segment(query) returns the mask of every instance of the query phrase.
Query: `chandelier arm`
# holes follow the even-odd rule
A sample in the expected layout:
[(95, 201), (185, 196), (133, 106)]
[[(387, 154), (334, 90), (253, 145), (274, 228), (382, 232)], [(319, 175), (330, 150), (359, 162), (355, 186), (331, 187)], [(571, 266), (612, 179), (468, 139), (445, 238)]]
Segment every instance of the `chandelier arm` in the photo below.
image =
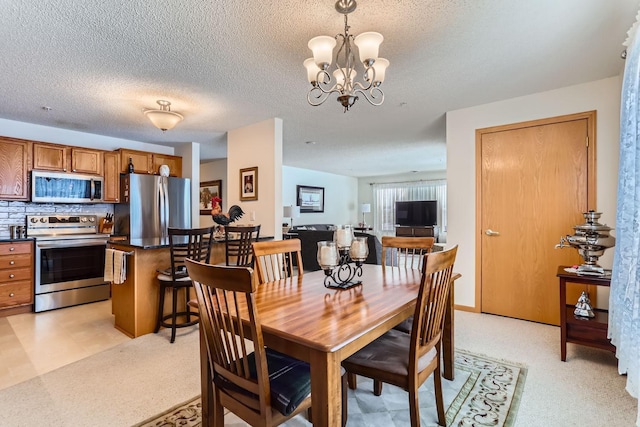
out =
[(340, 91), (335, 89), (329, 91), (325, 90), (320, 87), (316, 86), (311, 89), (308, 93), (307, 97), (308, 103), (312, 106), (318, 106), (322, 104), (327, 100), (331, 93), (338, 92)]
[(358, 88), (358, 89), (354, 90), (354, 93), (359, 93), (371, 104), (375, 106), (380, 106), (384, 101), (384, 93), (379, 87), (375, 86), (367, 91)]

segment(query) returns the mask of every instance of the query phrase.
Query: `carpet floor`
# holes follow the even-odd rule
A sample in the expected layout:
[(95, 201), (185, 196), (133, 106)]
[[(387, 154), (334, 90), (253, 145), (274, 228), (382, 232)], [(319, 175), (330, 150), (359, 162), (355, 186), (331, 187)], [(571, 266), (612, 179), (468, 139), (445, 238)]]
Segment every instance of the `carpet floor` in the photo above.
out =
[[(443, 393), (445, 402), (447, 425), (457, 426), (474, 425), (480, 426), (509, 427), (514, 423), (526, 376), (526, 368), (522, 365), (475, 354), (457, 349), (455, 358), (456, 378), (452, 381), (443, 380)], [(359, 377), (357, 390), (348, 390), (348, 426), (401, 427), (410, 425), (408, 402), (408, 394), (400, 388), (385, 384), (381, 397), (372, 394), (372, 381), (366, 378)], [(150, 427), (173, 426), (193, 427), (201, 425), (201, 402), (199, 396), (137, 425), (135, 427)], [(419, 397), (422, 426), (436, 426), (437, 420), (432, 377), (420, 387)], [(305, 414), (301, 414), (284, 424), (289, 427), (310, 426)], [(229, 412), (225, 417), (225, 425), (231, 427), (244, 427), (248, 425)]]

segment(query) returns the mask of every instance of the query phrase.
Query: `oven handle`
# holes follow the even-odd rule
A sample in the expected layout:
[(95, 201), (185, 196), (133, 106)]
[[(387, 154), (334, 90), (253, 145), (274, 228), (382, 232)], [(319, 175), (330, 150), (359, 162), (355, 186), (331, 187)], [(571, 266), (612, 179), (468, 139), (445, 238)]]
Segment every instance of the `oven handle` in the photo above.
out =
[(40, 249), (59, 248), (72, 247), (95, 246), (106, 246), (107, 241), (103, 240), (60, 240), (62, 241), (50, 242), (36, 242), (36, 247)]

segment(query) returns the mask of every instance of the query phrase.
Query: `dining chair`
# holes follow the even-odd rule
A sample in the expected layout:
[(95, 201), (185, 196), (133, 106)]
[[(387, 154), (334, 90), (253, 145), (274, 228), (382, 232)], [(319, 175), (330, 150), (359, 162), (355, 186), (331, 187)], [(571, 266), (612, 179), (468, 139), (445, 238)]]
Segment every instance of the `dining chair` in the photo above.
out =
[(434, 237), (410, 237), (382, 236), (382, 253), (381, 262), (384, 267), (389, 266), (422, 269), (424, 258), (424, 254), (431, 252), (435, 239)]
[[(185, 262), (187, 258), (208, 263), (210, 259), (213, 227), (190, 229), (168, 228), (171, 265), (168, 269), (158, 271), (157, 277), (160, 287), (159, 302), (156, 323), (154, 331), (156, 334), (160, 329), (160, 327), (171, 328), (171, 343), (175, 342), (176, 329), (196, 325), (200, 314), (196, 311), (192, 311), (189, 304), (192, 282), (186, 270)], [(168, 289), (172, 289), (172, 308), (170, 313), (164, 314), (165, 295)], [(185, 295), (185, 309), (178, 312), (178, 294), (180, 289), (184, 289)], [(178, 318), (185, 318), (183, 322), (178, 322)], [(195, 316), (195, 320), (190, 319)]]
[(298, 274), (298, 281), (301, 281), (303, 276), (303, 267), (301, 253), (301, 243), (299, 239), (295, 238), (286, 240), (253, 242), (253, 247), (255, 267), (257, 274), (258, 283), (264, 283), (291, 277)]
[[(188, 272), (193, 280), (200, 313), (201, 333), (209, 354), (209, 368), (212, 378), (215, 425), (223, 426), (225, 407), (252, 426), (276, 426), (311, 406), (310, 364), (265, 347), (260, 318), (255, 302), (257, 285), (252, 268), (214, 265), (186, 260)], [(238, 322), (237, 310), (241, 310), (247, 322)]]
[(227, 266), (238, 266), (253, 267), (253, 256), (252, 243), (258, 240), (260, 231), (260, 225), (250, 226), (236, 226), (228, 225), (224, 227), (226, 251), (225, 252), (225, 262)]
[[(392, 329), (343, 361), (342, 365), (348, 372), (349, 387), (355, 388), (355, 375), (360, 375), (394, 385), (408, 391), (411, 427), (420, 427), (418, 389), (427, 378), (433, 374), (438, 423), (446, 427), (446, 422), (442, 392), (440, 362), (440, 351), (444, 319), (457, 249), (457, 245), (450, 249), (430, 254), (426, 259), (415, 309), (413, 326), (410, 334), (405, 333)], [(379, 395), (382, 390), (374, 390), (374, 394)]]

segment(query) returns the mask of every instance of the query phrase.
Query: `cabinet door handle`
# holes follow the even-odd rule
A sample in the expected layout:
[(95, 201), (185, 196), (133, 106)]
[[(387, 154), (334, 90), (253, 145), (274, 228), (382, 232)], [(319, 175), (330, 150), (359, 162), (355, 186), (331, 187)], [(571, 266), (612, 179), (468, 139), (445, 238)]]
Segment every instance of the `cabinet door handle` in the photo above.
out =
[(10, 252), (11, 250), (11, 252), (15, 250), (14, 246), (13, 248), (12, 246), (9, 250)]
[(13, 292), (9, 294), (9, 297), (14, 297), (15, 295)]
[(14, 265), (15, 264), (15, 260), (14, 262), (13, 260), (9, 262), (10, 265)]
[(9, 278), (13, 278), (16, 276), (14, 274), (10, 274), (9, 277)]
[(486, 235), (491, 236), (499, 236), (500, 234), (499, 232), (491, 230), (492, 229), (487, 229), (485, 232)]

